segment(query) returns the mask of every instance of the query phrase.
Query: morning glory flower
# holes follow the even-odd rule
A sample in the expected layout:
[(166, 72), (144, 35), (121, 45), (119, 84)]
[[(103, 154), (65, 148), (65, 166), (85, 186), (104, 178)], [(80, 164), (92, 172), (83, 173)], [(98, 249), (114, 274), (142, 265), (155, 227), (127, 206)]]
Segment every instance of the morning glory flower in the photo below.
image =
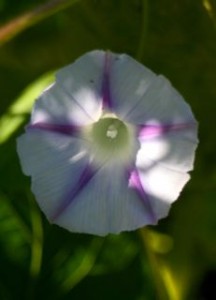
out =
[(127, 55), (101, 51), (93, 51), (84, 55), (70, 65), (57, 72), (55, 83), (43, 92), (35, 104), (31, 116), (30, 124), (26, 126), (26, 131), (18, 140), (18, 152), (24, 173), (32, 178), (32, 190), (41, 209), (50, 221), (71, 231), (101, 235), (133, 230), (149, 224), (157, 224), (158, 220), (167, 216), (171, 205), (178, 197), (183, 187), (190, 178), (188, 172), (193, 169), (194, 154), (197, 144), (197, 123), (189, 106), (165, 77), (156, 74)]

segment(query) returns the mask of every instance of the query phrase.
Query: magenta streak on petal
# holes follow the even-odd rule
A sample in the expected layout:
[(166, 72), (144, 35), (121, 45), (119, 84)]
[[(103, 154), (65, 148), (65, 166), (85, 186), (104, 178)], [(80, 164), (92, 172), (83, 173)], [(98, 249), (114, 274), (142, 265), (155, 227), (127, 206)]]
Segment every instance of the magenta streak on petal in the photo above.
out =
[(145, 191), (140, 179), (140, 177), (137, 169), (136, 168), (134, 169), (129, 171), (129, 187), (134, 189), (142, 202), (143, 203), (146, 210), (149, 215), (150, 221), (151, 219), (151, 224), (156, 224), (158, 219), (157, 218), (153, 210), (152, 206), (150, 202), (149, 196)]
[(150, 138), (159, 136), (167, 133), (180, 131), (185, 130), (192, 128), (197, 125), (194, 123), (178, 123), (180, 124), (155, 125), (149, 125), (151, 124), (143, 125), (139, 125), (138, 128), (138, 136), (141, 138)]
[(89, 164), (87, 164), (82, 173), (76, 184), (72, 188), (68, 193), (65, 198), (64, 201), (62, 201), (57, 209), (52, 216), (51, 215), (50, 221), (54, 222), (68, 207), (75, 199), (78, 194), (82, 191), (89, 182), (96, 174), (99, 170), (101, 168), (94, 168)]
[(111, 95), (110, 90), (110, 76), (111, 58), (111, 54), (108, 50), (105, 54), (104, 65), (102, 83), (102, 103), (103, 109), (106, 109), (112, 111), (113, 106), (112, 103)]
[(63, 134), (63, 135), (76, 136), (78, 135), (80, 131), (80, 127), (75, 125), (63, 124), (55, 124), (39, 122), (37, 123), (28, 125), (27, 127), (27, 131), (29, 129), (37, 129), (45, 131), (53, 132)]

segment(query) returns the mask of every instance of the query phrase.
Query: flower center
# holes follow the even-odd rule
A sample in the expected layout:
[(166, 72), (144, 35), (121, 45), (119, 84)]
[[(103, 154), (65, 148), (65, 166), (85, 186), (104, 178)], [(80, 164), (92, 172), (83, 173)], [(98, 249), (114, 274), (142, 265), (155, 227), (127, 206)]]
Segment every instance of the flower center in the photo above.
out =
[(118, 130), (114, 125), (110, 125), (108, 128), (106, 133), (107, 137), (112, 138), (112, 139), (116, 138), (118, 134)]
[(93, 125), (92, 132), (92, 136), (94, 144), (100, 148), (102, 150), (106, 152), (111, 150), (116, 152), (120, 151), (127, 145), (129, 137), (129, 133), (126, 125), (120, 120), (116, 118), (110, 117), (106, 117), (108, 118), (103, 118)]
[(103, 117), (97, 122), (87, 129), (84, 133), (87, 139), (91, 141), (92, 154), (95, 159), (99, 163), (107, 159), (117, 162), (129, 160), (133, 151), (134, 151), (135, 140), (134, 130), (131, 125), (127, 124), (119, 119), (112, 115), (108, 115)]

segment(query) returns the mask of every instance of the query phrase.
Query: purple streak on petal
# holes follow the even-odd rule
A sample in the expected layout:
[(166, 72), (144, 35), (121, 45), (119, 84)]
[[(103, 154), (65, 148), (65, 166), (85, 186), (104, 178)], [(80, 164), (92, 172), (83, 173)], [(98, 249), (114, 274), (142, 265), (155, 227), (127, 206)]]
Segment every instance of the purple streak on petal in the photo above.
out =
[(143, 185), (142, 185), (138, 171), (135, 167), (134, 169), (132, 169), (127, 172), (129, 175), (129, 187), (134, 189), (137, 194), (142, 202), (146, 210), (149, 215), (149, 217), (151, 224), (156, 224), (158, 220), (155, 214), (149, 198), (149, 196), (144, 189)]
[(102, 103), (103, 109), (106, 109), (112, 111), (113, 106), (111, 97), (110, 88), (110, 76), (111, 58), (111, 54), (108, 50), (105, 54), (104, 65), (102, 83)]
[(171, 124), (153, 125), (149, 124), (143, 125), (138, 125), (138, 136), (141, 138), (151, 138), (163, 135), (167, 133), (174, 132), (176, 132), (189, 129), (195, 127), (196, 125), (197, 124), (190, 122), (192, 123), (187, 123)]
[(65, 135), (72, 136), (77, 136), (80, 132), (80, 127), (75, 125), (63, 124), (55, 124), (39, 122), (37, 123), (28, 125), (27, 128), (27, 130), (32, 129), (37, 129), (45, 131), (53, 132), (58, 133)]
[(76, 197), (85, 187), (96, 174), (99, 170), (101, 168), (93, 168), (90, 164), (87, 164), (77, 182), (75, 186), (74, 185), (70, 191), (69, 191), (64, 199), (60, 204), (57, 209), (52, 216), (51, 215), (50, 221), (54, 222), (68, 207), (75, 199)]

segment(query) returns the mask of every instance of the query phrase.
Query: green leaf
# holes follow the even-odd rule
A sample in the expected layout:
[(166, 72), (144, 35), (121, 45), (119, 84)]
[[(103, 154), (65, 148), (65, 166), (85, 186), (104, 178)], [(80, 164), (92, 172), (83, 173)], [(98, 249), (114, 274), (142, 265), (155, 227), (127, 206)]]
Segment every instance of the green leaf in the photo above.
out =
[(41, 77), (37, 80), (28, 86), (18, 98), (13, 103), (8, 109), (4, 115), (0, 119), (0, 129), (1, 127), (0, 136), (0, 144), (5, 143), (13, 134), (24, 122), (26, 118), (26, 115), (30, 113), (31, 109), (35, 100), (43, 90), (47, 86), (54, 80), (53, 72), (49, 72)]

